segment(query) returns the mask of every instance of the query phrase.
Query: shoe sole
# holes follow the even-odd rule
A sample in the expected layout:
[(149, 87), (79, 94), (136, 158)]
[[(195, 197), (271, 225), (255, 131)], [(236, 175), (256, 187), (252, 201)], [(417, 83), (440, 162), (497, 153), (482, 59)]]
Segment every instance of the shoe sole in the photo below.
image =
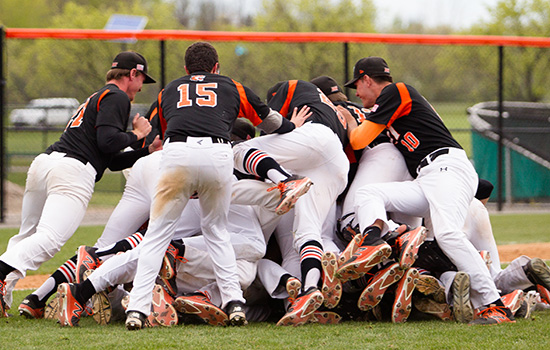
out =
[(292, 325), (296, 326), (304, 324), (309, 322), (313, 316), (313, 314), (323, 303), (323, 296), (320, 291), (316, 291), (309, 296), (308, 300), (304, 302), (304, 306), (295, 310), (291, 310), (292, 308), (278, 321), (277, 325), (282, 326)]
[(151, 307), (152, 307), (151, 314), (156, 322), (160, 325), (166, 327), (170, 327), (178, 324), (178, 320), (177, 313), (175, 309), (172, 305), (174, 299), (167, 293), (166, 293), (163, 287), (158, 284), (154, 286), (153, 295)]
[(411, 312), (412, 308), (412, 295), (414, 291), (419, 275), (417, 269), (411, 268), (406, 270), (405, 274), (398, 284), (395, 293), (395, 300), (392, 309), (392, 323), (401, 323), (406, 322)]
[(532, 258), (528, 265), (528, 268), (533, 275), (534, 273), (537, 284), (541, 285), (550, 291), (550, 269), (542, 259), (538, 258)]
[(110, 323), (112, 314), (111, 304), (109, 299), (106, 293), (102, 291), (93, 295), (91, 299), (93, 316), (94, 320), (100, 325), (105, 325)]
[(474, 316), (474, 311), (470, 301), (470, 280), (468, 274), (461, 272), (457, 272), (454, 279), (452, 284), (453, 302), (453, 315), (456, 321), (463, 323), (468, 323), (472, 321)]
[(373, 253), (369, 258), (361, 262), (356, 262), (350, 261), (346, 263), (338, 269), (336, 273), (336, 277), (339, 278), (342, 283), (359, 278), (366, 274), (371, 269), (378, 264), (388, 258), (391, 254), (392, 250), (390, 246), (386, 244), (380, 248), (377, 252)]
[(47, 319), (58, 320), (59, 316), (59, 297), (58, 292), (55, 297), (46, 305), (44, 312), (44, 319)]
[(19, 315), (23, 316), (28, 319), (40, 319), (44, 318), (44, 309), (40, 310), (42, 311), (36, 311), (38, 310), (32, 308), (27, 305), (23, 304), (22, 304), (18, 307)]
[(362, 235), (358, 234), (352, 239), (348, 245), (340, 255), (338, 258), (338, 261), (339, 265), (342, 265), (351, 258), (359, 246), (362, 238)]
[(324, 304), (327, 308), (331, 309), (336, 307), (341, 299), (342, 293), (342, 285), (339, 279), (335, 275), (336, 271), (338, 267), (336, 255), (332, 252), (328, 252), (323, 255), (322, 261), (323, 275), (323, 284), (321, 289), (324, 299)]
[(405, 271), (400, 269), (399, 263), (394, 263), (375, 274), (368, 286), (364, 289), (359, 298), (357, 304), (358, 308), (363, 311), (368, 311), (374, 308), (382, 299), (386, 290), (393, 284), (401, 279), (405, 273)]
[(444, 288), (436, 278), (430, 275), (420, 275), (416, 286), (416, 290), (425, 296), (429, 296), (439, 303), (446, 303), (446, 297)]
[(59, 323), (62, 327), (67, 326), (74, 327), (78, 326), (79, 319), (73, 320), (71, 315), (68, 314), (68, 305), (70, 302), (68, 296), (69, 291), (70, 293), (70, 286), (65, 283), (58, 286), (58, 294), (59, 302), (58, 300), (59, 310), (59, 315), (58, 317)]
[(228, 316), (219, 308), (214, 305), (196, 301), (192, 299), (187, 299), (183, 297), (179, 297), (174, 301), (174, 305), (177, 310), (182, 313), (191, 314), (195, 315), (202, 319), (204, 322), (213, 326), (226, 326), (229, 322)]
[[(423, 243), (426, 237), (426, 229), (421, 226), (405, 234), (411, 237), (405, 244), (405, 248), (400, 252), (399, 261), (401, 268), (405, 270), (411, 267), (416, 260), (418, 256), (418, 252), (419, 248)], [(399, 238), (404, 237), (403, 235)]]
[(295, 300), (299, 294), (302, 286), (301, 282), (298, 279), (294, 278), (289, 278), (286, 284), (286, 289), (290, 299)]
[(521, 306), (523, 300), (524, 294), (523, 290), (516, 290), (506, 295), (501, 297), (501, 299), (504, 304), (507, 308), (509, 308), (512, 313), (513, 314), (517, 313), (516, 312)]
[(279, 205), (276, 209), (276, 215), (282, 215), (286, 213), (292, 209), (297, 201), (300, 197), (308, 192), (313, 183), (309, 178), (308, 181), (303, 182), (300, 186), (292, 190), (292, 193), (286, 196), (285, 200), (279, 204)]
[(311, 317), (311, 323), (328, 324), (338, 324), (341, 322), (342, 318), (340, 315), (335, 312), (327, 311), (322, 312), (318, 311), (314, 311), (312, 319)]
[(422, 298), (413, 298), (413, 306), (419, 311), (426, 314), (432, 315), (438, 318), (443, 321), (449, 321), (453, 320), (452, 312), (448, 304), (436, 302), (435, 300), (428, 298), (424, 297)]

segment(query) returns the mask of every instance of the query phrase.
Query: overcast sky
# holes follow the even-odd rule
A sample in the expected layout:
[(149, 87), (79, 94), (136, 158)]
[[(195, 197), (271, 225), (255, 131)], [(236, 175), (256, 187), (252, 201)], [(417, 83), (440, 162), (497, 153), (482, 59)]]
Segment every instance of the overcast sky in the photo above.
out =
[[(392, 24), (395, 18), (399, 18), (406, 23), (410, 21), (416, 22), (420, 21), (431, 27), (443, 24), (449, 25), (456, 29), (461, 29), (466, 28), (489, 15), (486, 9), (487, 5), (493, 7), (497, 4), (499, 0), (372, 0), (378, 11), (377, 22), (376, 23), (378, 30), (382, 30), (386, 27)], [(261, 8), (262, 0), (214, 0), (224, 4), (227, 9), (243, 9), (244, 12), (256, 12)], [(192, 0), (199, 2), (205, 0)]]

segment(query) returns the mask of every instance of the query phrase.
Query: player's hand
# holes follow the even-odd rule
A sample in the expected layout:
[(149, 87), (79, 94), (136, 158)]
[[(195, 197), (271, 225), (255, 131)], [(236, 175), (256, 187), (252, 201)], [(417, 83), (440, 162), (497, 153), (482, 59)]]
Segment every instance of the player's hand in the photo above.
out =
[(337, 110), (337, 114), (338, 113), (346, 120), (348, 133), (350, 132), (358, 126), (356, 119), (354, 118), (348, 109), (342, 106), (338, 105), (339, 106), (336, 106)]
[(297, 107), (294, 108), (290, 121), (295, 124), (296, 128), (301, 127), (305, 122), (312, 114), (312, 112), (310, 112), (310, 107), (306, 105), (304, 105), (299, 112)]
[(132, 132), (137, 136), (138, 140), (142, 139), (148, 135), (151, 131), (152, 127), (148, 120), (137, 113), (133, 120), (133, 128)]
[(160, 139), (159, 135), (157, 135), (151, 144), (148, 146), (150, 154), (156, 151), (162, 150), (163, 146), (163, 144), (161, 140)]

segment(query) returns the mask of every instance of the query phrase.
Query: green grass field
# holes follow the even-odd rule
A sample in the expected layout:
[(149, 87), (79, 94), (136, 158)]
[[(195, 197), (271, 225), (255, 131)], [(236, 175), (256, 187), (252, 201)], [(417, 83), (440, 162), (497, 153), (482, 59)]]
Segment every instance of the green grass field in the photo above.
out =
[[(474, 327), (452, 322), (410, 320), (404, 324), (393, 324), (389, 322), (345, 322), (339, 325), (318, 325), (314, 324), (298, 327), (278, 327), (271, 323), (255, 323), (239, 328), (222, 328), (188, 325), (162, 329), (158, 328), (132, 332), (127, 331), (121, 322), (99, 327), (90, 317), (82, 318), (80, 328), (61, 328), (55, 322), (46, 320), (29, 320), (18, 316), (0, 320), (0, 348), (35, 349), (104, 349), (108, 348), (127, 349), (293, 349), (494, 349), (545, 349), (550, 343), (550, 311), (536, 311), (530, 320), (521, 319), (515, 324), (484, 327)], [(500, 214), (490, 216), (497, 243), (502, 244), (550, 241), (546, 222), (550, 222), (550, 214), (526, 214), (508, 215)], [(56, 256), (32, 274), (51, 273), (82, 244), (92, 245), (101, 233), (102, 226), (80, 227), (75, 234)], [(17, 233), (17, 229), (0, 229), (0, 251), (4, 251), (9, 238)], [(14, 308), (30, 292), (17, 290), (14, 294)]]

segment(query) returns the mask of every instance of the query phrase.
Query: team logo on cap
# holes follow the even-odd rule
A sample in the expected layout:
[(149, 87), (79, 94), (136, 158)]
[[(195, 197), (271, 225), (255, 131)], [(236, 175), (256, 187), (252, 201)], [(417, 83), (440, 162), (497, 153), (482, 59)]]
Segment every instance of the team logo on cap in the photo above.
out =
[(141, 64), (137, 64), (136, 67), (137, 70), (142, 71), (144, 70), (144, 65)]
[(118, 62), (113, 62), (111, 68), (117, 67), (118, 66)]
[(194, 75), (192, 76), (191, 76), (190, 80), (193, 81), (203, 81), (205, 79), (205, 75)]
[(337, 86), (332, 86), (331, 88), (331, 92), (333, 93), (338, 92), (338, 86), (336, 85)]
[(390, 74), (390, 69), (386, 67), (385, 69), (384, 67), (384, 73), (386, 73)]

